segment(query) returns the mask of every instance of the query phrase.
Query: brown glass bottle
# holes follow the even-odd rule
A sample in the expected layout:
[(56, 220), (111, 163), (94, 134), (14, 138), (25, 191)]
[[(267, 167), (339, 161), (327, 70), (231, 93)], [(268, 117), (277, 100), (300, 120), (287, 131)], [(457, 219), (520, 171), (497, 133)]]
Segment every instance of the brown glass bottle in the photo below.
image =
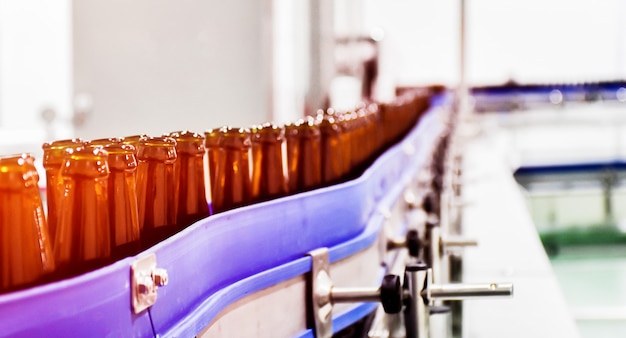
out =
[(284, 129), (276, 125), (267, 123), (252, 129), (252, 158), (253, 162), (252, 173), (252, 195), (255, 200), (266, 200), (285, 195), (287, 192), (287, 183), (286, 156), (283, 155), (285, 143)]
[(342, 131), (340, 127), (336, 122), (334, 116), (321, 114), (318, 114), (319, 125), (321, 136), (321, 149), (322, 159), (321, 163), (322, 171), (322, 179), (324, 184), (331, 184), (342, 178), (343, 170), (343, 155), (341, 145), (341, 135)]
[(285, 135), (287, 147), (287, 160), (289, 192), (293, 193), (313, 188), (319, 186), (322, 180), (321, 159), (321, 134), (319, 129), (319, 125), (313, 117), (308, 116), (304, 119), (302, 119), (293, 124), (289, 124), (285, 126)]
[(340, 126), (342, 131), (341, 136), (341, 143), (343, 162), (343, 176), (351, 174), (354, 170), (354, 160), (355, 155), (353, 151), (355, 147), (354, 145), (355, 139), (354, 135), (355, 133), (355, 127), (353, 117), (350, 112), (344, 112), (346, 113), (338, 114), (337, 121)]
[(284, 128), (285, 132), (287, 165), (288, 187), (288, 193), (296, 193), (299, 189), (299, 181), (300, 181), (298, 173), (300, 150), (300, 137), (297, 126), (298, 124), (302, 123), (302, 119), (297, 121), (298, 122), (285, 124)]
[(175, 172), (178, 189), (178, 205), (177, 224), (181, 229), (209, 215), (209, 209), (206, 197), (205, 177), (204, 168), (205, 144), (205, 137), (200, 134), (187, 131), (171, 133), (171, 135), (176, 141), (177, 159), (175, 165)]
[(0, 156), (0, 293), (31, 286), (39, 282), (54, 270), (55, 266), (51, 245), (41, 199), (39, 194), (38, 183), (39, 177), (34, 166), (34, 158), (29, 154), (7, 156)]
[(122, 144), (120, 140), (114, 140), (110, 143), (103, 146), (108, 153), (108, 161), (110, 172), (108, 179), (108, 204), (110, 228), (111, 248), (112, 259), (116, 260), (135, 255), (141, 250), (137, 195), (136, 188), (137, 164), (134, 145), (126, 144)]
[(368, 104), (364, 109), (366, 117), (366, 134), (370, 144), (367, 159), (368, 162), (371, 162), (378, 154), (382, 150), (383, 134), (383, 128), (381, 124), (379, 108), (377, 104)]
[(106, 151), (100, 148), (85, 147), (67, 148), (65, 153), (63, 166), (60, 173), (64, 189), (60, 201), (58, 224), (54, 247), (55, 260), (59, 274), (63, 277), (75, 275), (104, 266), (112, 261), (109, 220), (107, 179), (109, 175), (109, 170)]
[(141, 241), (144, 248), (149, 247), (178, 232), (176, 225), (177, 205), (178, 200), (174, 166), (177, 159), (176, 142), (172, 137), (147, 137), (141, 139), (137, 151), (138, 168), (137, 173), (137, 189), (139, 213), (139, 222), (141, 234)]
[(251, 149), (250, 130), (243, 128), (236, 128), (222, 127), (220, 131), (219, 143), (220, 153), (217, 159), (217, 166), (215, 182), (215, 188), (219, 192), (212, 196), (213, 209), (216, 213), (248, 204), (251, 200), (251, 196), (250, 155)]
[(47, 220), (50, 238), (54, 241), (56, 234), (59, 205), (58, 201), (63, 190), (63, 183), (59, 175), (64, 158), (65, 149), (78, 146), (83, 145), (83, 140), (77, 139), (60, 140), (49, 143), (44, 143), (42, 147), (43, 149), (43, 166), (46, 172), (46, 194), (47, 216)]

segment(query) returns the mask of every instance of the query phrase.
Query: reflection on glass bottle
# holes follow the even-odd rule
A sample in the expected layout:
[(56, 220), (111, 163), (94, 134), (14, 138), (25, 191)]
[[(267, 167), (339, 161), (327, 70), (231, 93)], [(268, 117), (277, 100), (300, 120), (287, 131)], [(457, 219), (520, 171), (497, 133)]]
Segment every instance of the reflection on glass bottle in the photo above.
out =
[(34, 159), (29, 153), (20, 155), (4, 156), (0, 157), (0, 293), (6, 292), (33, 285), (39, 282), (54, 270), (55, 266), (42, 203), (39, 193), (38, 184), (39, 177), (34, 166)]
[(216, 195), (212, 196), (212, 201), (215, 213), (231, 209), (248, 204), (251, 200), (251, 196), (250, 155), (251, 148), (250, 129), (222, 127), (220, 131), (219, 143), (220, 155), (217, 160), (217, 166), (215, 182), (215, 186), (218, 191)]
[(141, 139), (137, 151), (138, 168), (137, 181), (137, 189), (139, 212), (139, 222), (141, 233), (142, 247), (149, 247), (163, 240), (177, 232), (176, 221), (178, 199), (176, 185), (174, 165), (177, 159), (176, 142), (172, 137), (147, 137)]
[(209, 210), (206, 195), (204, 168), (205, 142), (205, 137), (200, 134), (187, 131), (183, 131), (169, 134), (176, 140), (177, 159), (175, 165), (175, 172), (178, 189), (178, 207), (177, 224), (181, 229), (209, 215)]
[(266, 200), (287, 194), (286, 158), (283, 154), (285, 146), (284, 128), (268, 123), (252, 129), (252, 158), (253, 162), (252, 175), (252, 195), (254, 200)]
[(293, 124), (289, 124), (285, 126), (285, 135), (287, 147), (287, 161), (289, 192), (293, 193), (313, 188), (318, 186), (322, 183), (321, 148), (321, 135), (319, 125), (313, 117), (308, 116), (304, 119), (302, 119)]
[(219, 167), (218, 164), (218, 160), (223, 157), (224, 152), (219, 145), (220, 141), (220, 129), (210, 129), (205, 132), (205, 147), (207, 152), (206, 165), (208, 172), (207, 184), (209, 185), (210, 195), (210, 208), (211, 213), (217, 212), (215, 208), (215, 200), (223, 201), (222, 189), (218, 189), (217, 177), (218, 177), (222, 174), (218, 172)]
[(108, 154), (108, 161), (110, 172), (108, 179), (108, 204), (110, 227), (111, 249), (112, 256), (114, 260), (118, 260), (130, 256), (136, 255), (141, 250), (140, 241), (140, 235), (136, 186), (137, 163), (135, 155), (135, 147), (129, 144), (123, 144), (118, 140), (112, 140), (112, 142), (103, 146)]
[(111, 262), (111, 241), (110, 237), (107, 181), (109, 174), (109, 170), (106, 151), (100, 148), (86, 147), (66, 148), (62, 169), (60, 173), (64, 188), (61, 196), (57, 230), (55, 240), (54, 250), (57, 269), (62, 277), (76, 275), (105, 265)]
[(83, 141), (80, 139), (69, 139), (67, 140), (61, 140), (43, 144), (43, 166), (46, 172), (46, 196), (47, 214), (48, 226), (50, 237), (54, 240), (56, 234), (59, 206), (58, 202), (63, 191), (63, 183), (59, 175), (64, 158), (65, 149), (82, 145)]

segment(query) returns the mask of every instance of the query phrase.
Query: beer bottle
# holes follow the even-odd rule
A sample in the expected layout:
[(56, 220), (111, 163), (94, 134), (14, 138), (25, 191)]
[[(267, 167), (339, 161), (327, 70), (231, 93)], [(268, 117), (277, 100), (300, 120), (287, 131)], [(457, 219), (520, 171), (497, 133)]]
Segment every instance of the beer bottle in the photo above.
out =
[(252, 195), (255, 200), (266, 200), (287, 194), (286, 159), (283, 154), (285, 141), (284, 132), (283, 128), (269, 123), (252, 128), (252, 157), (253, 161), (252, 174)]
[(187, 131), (171, 133), (171, 135), (176, 141), (177, 159), (175, 163), (175, 172), (178, 189), (178, 207), (177, 224), (181, 229), (209, 215), (209, 210), (206, 195), (204, 167), (205, 143), (205, 137), (200, 134)]
[(63, 184), (63, 192), (61, 196), (59, 206), (58, 225), (54, 247), (55, 261), (57, 265), (57, 270), (62, 277), (72, 276), (101, 267), (111, 262), (111, 240), (110, 236), (107, 181), (109, 174), (108, 155), (105, 149), (81, 146), (66, 149), (62, 168), (60, 174)]
[(222, 152), (222, 156), (218, 158), (216, 182), (216, 189), (220, 190), (217, 195), (217, 199), (213, 198), (214, 211), (219, 212), (231, 209), (248, 204), (251, 200), (251, 195), (250, 156), (251, 149), (250, 130), (245, 128), (238, 128), (222, 127), (220, 131), (219, 146)]
[(176, 142), (172, 137), (145, 137), (140, 139), (137, 154), (138, 165), (137, 174), (137, 187), (139, 219), (142, 247), (147, 248), (172, 235), (177, 232), (176, 221), (178, 199), (176, 185), (174, 165), (177, 159)]
[(353, 162), (352, 145), (354, 137), (353, 136), (354, 129), (351, 113), (336, 113), (336, 122), (340, 128), (340, 133), (339, 135), (340, 139), (339, 146), (342, 160), (341, 161), (341, 176), (345, 177), (351, 173), (353, 168)]
[(33, 285), (39, 282), (54, 270), (55, 266), (42, 203), (39, 193), (38, 184), (39, 177), (34, 166), (34, 159), (29, 153), (20, 155), (0, 156), (0, 293), (11, 291)]
[(299, 124), (303, 123), (303, 120), (299, 120), (294, 123), (289, 123), (284, 126), (285, 132), (287, 164), (288, 188), (289, 193), (296, 193), (301, 189), (300, 184), (301, 179), (300, 179), (298, 171), (300, 166), (303, 166), (300, 162), (300, 150), (301, 146), (300, 141), (300, 137), (298, 127)]
[(43, 149), (43, 164), (46, 174), (46, 195), (47, 215), (49, 234), (53, 242), (56, 236), (56, 232), (59, 206), (58, 202), (63, 190), (63, 183), (59, 175), (64, 158), (64, 151), (69, 147), (75, 147), (83, 144), (82, 139), (74, 139), (60, 140), (49, 143), (44, 143), (42, 147)]
[(383, 127), (381, 126), (381, 122), (379, 108), (377, 104), (373, 103), (366, 106), (364, 109), (366, 116), (367, 124), (366, 122), (367, 128), (366, 134), (370, 144), (367, 159), (369, 163), (375, 158), (382, 149), (383, 136)]
[(110, 172), (108, 179), (108, 204), (110, 228), (111, 248), (111, 253), (114, 260), (118, 260), (130, 256), (136, 255), (141, 250), (140, 241), (140, 235), (136, 186), (137, 164), (134, 146), (129, 144), (123, 144), (119, 139), (103, 146), (108, 154), (108, 161)]
[(355, 166), (361, 171), (367, 167), (368, 154), (370, 153), (370, 140), (374, 138), (374, 135), (370, 136), (368, 134), (369, 131), (368, 126), (368, 118), (364, 108), (360, 108), (355, 112), (356, 130), (357, 128), (355, 144), (357, 151), (355, 162)]
[(308, 116), (292, 124), (285, 125), (285, 135), (287, 147), (287, 160), (288, 174), (289, 192), (293, 193), (313, 188), (320, 185), (322, 180), (321, 151), (321, 135), (318, 122), (312, 117)]
[(341, 128), (336, 122), (334, 116), (325, 114), (318, 114), (319, 125), (321, 136), (321, 151), (322, 157), (321, 159), (322, 175), (323, 184), (331, 184), (341, 179), (343, 172), (343, 160), (341, 144)]

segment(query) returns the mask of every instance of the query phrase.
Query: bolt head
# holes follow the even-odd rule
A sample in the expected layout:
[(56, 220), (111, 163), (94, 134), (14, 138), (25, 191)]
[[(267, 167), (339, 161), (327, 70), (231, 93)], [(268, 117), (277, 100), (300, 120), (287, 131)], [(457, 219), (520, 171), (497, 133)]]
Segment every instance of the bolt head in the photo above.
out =
[(161, 268), (156, 268), (153, 272), (153, 277), (154, 283), (158, 286), (164, 286), (168, 284), (168, 274), (166, 270)]
[(138, 278), (137, 285), (137, 289), (138, 293), (143, 295), (147, 295), (151, 292), (154, 287), (154, 284), (153, 279), (148, 276), (142, 276)]

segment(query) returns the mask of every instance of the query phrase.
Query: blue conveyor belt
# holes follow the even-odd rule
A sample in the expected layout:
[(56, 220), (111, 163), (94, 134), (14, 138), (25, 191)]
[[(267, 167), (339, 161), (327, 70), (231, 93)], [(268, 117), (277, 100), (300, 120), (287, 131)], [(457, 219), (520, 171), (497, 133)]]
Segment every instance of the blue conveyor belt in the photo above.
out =
[[(443, 128), (441, 120), (433, 111), (439, 105), (433, 104), (431, 109), (405, 138), (382, 155), (359, 177), (348, 182), (233, 210), (206, 218), (141, 254), (156, 253), (158, 266), (169, 271), (169, 285), (158, 289), (158, 301), (148, 310), (136, 315), (132, 312), (130, 289), (130, 265), (136, 258), (130, 257), (98, 270), (70, 279), (0, 296), (0, 335), (15, 336), (47, 336), (52, 332), (59, 336), (193, 336), (202, 330), (227, 306), (247, 295), (310, 271), (310, 260), (305, 253), (320, 247), (330, 247), (329, 260), (334, 262), (365, 249), (375, 242), (383, 222), (379, 207), (390, 207), (426, 160), (433, 143)], [(334, 318), (334, 329), (338, 330), (361, 318), (375, 308), (373, 304), (361, 304)]]

